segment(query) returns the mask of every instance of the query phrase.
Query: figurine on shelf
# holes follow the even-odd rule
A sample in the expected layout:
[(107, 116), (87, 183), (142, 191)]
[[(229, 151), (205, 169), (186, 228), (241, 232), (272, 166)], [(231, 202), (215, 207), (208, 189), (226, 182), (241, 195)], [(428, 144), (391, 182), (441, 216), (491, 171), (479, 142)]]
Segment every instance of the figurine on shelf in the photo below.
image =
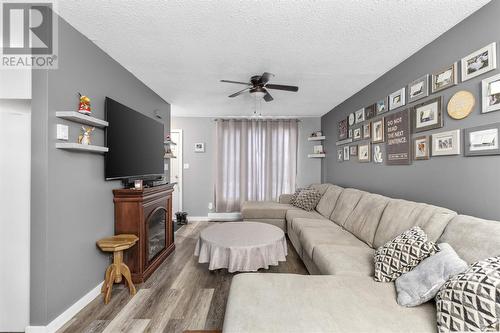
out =
[(90, 98), (79, 93), (80, 99), (79, 103), (79, 107), (78, 112), (86, 115), (90, 115), (91, 113)]
[(83, 133), (79, 135), (78, 139), (78, 143), (80, 144), (87, 145), (91, 145), (91, 140), (90, 136), (93, 131), (94, 131), (95, 127), (89, 128), (91, 127), (88, 127), (82, 126)]

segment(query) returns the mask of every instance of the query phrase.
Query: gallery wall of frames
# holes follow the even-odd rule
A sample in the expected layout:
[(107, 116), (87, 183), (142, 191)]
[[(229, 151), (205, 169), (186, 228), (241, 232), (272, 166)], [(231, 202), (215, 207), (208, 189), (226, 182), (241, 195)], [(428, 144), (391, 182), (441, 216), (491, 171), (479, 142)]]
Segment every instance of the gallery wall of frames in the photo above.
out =
[[(462, 127), (458, 121), (455, 129), (435, 132), (445, 126), (445, 121), (452, 120), (457, 121), (465, 119), (477, 111), (481, 115), (500, 111), (500, 74), (487, 75), (497, 68), (497, 42), (492, 42), (437, 71), (415, 78), (408, 77), (408, 84), (393, 92), (388, 91), (386, 96), (382, 96), (371, 104), (349, 113), (347, 117), (337, 122), (337, 162), (386, 164), (390, 165), (409, 165), (416, 161), (423, 161), (443, 156), (463, 156), (470, 157), (500, 155), (499, 137), (500, 133), (500, 121), (472, 127)], [(480, 83), (480, 96), (475, 96), (474, 91), (459, 87), (462, 83), (480, 76), (484, 79)], [(442, 91), (458, 86), (457, 91), (449, 98), (445, 98)], [(427, 133), (433, 129), (432, 135)]]

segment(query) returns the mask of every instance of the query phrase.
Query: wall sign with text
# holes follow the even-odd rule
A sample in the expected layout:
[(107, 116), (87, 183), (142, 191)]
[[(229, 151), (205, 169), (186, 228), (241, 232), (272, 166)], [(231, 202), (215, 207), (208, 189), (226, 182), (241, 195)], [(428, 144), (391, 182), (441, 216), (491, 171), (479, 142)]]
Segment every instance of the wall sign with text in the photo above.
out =
[(404, 110), (385, 117), (386, 141), (386, 153), (387, 157), (386, 160), (388, 165), (408, 165), (411, 163), (410, 144), (410, 131), (409, 110)]

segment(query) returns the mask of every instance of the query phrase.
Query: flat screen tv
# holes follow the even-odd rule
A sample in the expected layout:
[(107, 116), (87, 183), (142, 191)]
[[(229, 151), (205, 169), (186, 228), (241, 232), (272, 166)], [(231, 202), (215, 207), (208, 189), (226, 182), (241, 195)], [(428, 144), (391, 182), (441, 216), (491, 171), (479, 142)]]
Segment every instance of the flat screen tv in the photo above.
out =
[(163, 144), (164, 140), (164, 127), (162, 123), (138, 112), (106, 96), (105, 105), (105, 113), (106, 119), (109, 123), (105, 133), (106, 144), (109, 149), (105, 161), (105, 180), (124, 179), (153, 179), (163, 175), (164, 171), (164, 148)]

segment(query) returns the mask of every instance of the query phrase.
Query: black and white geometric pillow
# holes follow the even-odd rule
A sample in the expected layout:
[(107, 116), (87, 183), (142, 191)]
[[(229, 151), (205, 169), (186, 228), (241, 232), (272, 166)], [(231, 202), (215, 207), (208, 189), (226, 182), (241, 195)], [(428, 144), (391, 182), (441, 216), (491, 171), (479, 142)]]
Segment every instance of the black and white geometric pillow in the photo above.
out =
[(305, 189), (301, 191), (300, 192), (297, 197), (294, 201), (292, 205), (293, 205), (304, 210), (309, 211), (313, 210), (316, 206), (321, 198), (321, 195), (317, 190), (313, 189)]
[(416, 226), (406, 231), (377, 249), (374, 256), (375, 270), (374, 280), (380, 282), (390, 282), (394, 281), (401, 275), (410, 271), (418, 265), (423, 260), (440, 250), (434, 242), (428, 241), (427, 235), (420, 227)]
[(296, 189), (294, 193), (291, 195), (290, 202), (291, 205), (294, 205), (295, 201), (300, 193), (303, 189), (304, 188), (299, 188), (297, 189)]
[(500, 256), (498, 256), (474, 263), (464, 272), (451, 277), (441, 288), (436, 297), (437, 318), (438, 332), (461, 331), (492, 331), (496, 332), (500, 331)]

